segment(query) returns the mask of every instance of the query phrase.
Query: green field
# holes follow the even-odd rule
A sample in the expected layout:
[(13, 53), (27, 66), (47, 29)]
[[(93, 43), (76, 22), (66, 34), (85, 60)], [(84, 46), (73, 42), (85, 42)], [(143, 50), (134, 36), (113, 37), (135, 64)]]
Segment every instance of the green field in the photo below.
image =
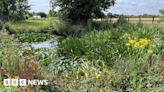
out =
[(19, 22), (9, 23), (5, 24), (9, 27), (9, 30), (16, 32), (41, 32), (54, 31), (58, 31), (66, 26), (66, 23), (62, 20), (60, 18), (54, 17), (50, 17), (50, 18), (38, 20), (31, 19)]
[(27, 20), (20, 22), (13, 23), (9, 23), (10, 29), (16, 32), (37, 32), (43, 29), (45, 29), (49, 27), (49, 22), (50, 24), (49, 19), (38, 20), (34, 20), (30, 19), (28, 20)]

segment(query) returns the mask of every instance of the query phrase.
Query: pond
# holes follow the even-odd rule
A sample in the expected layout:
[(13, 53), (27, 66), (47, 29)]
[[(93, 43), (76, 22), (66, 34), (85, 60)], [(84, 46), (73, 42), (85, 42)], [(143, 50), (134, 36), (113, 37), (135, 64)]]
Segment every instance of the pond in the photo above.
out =
[(53, 48), (57, 47), (58, 43), (57, 39), (52, 39), (44, 42), (34, 43), (29, 44), (34, 48), (40, 48), (43, 49), (41, 48), (46, 49)]

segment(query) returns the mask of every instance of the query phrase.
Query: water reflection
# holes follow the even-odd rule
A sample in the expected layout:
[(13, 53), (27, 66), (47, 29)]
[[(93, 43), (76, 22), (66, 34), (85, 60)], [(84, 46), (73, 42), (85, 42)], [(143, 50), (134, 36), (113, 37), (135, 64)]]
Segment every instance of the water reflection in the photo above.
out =
[(51, 48), (52, 48), (56, 47), (58, 43), (57, 40), (53, 40), (55, 39), (43, 42), (37, 43), (33, 43), (30, 45), (34, 48), (48, 48), (46, 49)]

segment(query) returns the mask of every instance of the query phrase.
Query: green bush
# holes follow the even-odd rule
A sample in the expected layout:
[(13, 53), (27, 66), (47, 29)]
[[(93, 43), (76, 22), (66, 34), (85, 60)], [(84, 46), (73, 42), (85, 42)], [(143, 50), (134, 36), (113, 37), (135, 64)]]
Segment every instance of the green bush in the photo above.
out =
[(128, 20), (127, 22), (126, 17), (122, 16), (121, 15), (115, 25), (118, 26), (123, 26), (128, 24)]
[(47, 18), (47, 14), (43, 12), (39, 12), (39, 13), (36, 14), (42, 17), (40, 18)]
[(90, 28), (88, 29), (93, 30), (95, 29), (96, 30), (109, 30), (113, 28), (114, 26), (112, 22), (113, 21), (108, 20), (100, 21), (93, 21), (89, 20), (88, 22), (89, 24), (87, 25), (90, 25)]

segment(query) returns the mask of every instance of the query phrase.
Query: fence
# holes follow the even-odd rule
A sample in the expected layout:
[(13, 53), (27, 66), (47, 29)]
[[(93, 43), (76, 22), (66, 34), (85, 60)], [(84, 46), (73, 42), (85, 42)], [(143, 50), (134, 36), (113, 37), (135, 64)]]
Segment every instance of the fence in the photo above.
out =
[[(160, 20), (163, 18), (159, 17), (127, 17), (126, 20), (130, 23), (137, 23), (150, 24), (163, 24), (164, 22), (164, 20)], [(101, 19), (92, 19), (95, 21), (110, 21), (115, 22), (120, 18), (105, 18)]]

